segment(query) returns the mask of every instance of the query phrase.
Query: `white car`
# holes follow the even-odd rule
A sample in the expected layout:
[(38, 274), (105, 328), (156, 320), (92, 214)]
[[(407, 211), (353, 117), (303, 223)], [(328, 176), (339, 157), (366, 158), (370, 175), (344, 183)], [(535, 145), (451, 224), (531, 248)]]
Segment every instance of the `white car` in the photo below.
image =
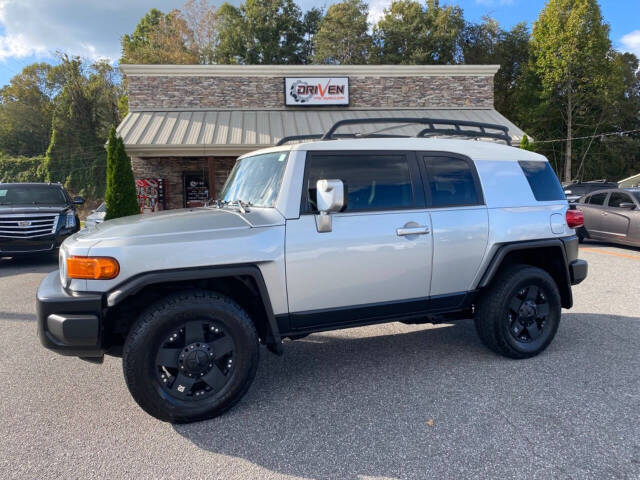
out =
[[(110, 220), (66, 239), (60, 251), (60, 270), (44, 278), (37, 295), (39, 337), (46, 348), (100, 363), (105, 353), (122, 356), (126, 384), (138, 404), (154, 417), (171, 422), (187, 422), (214, 417), (226, 411), (245, 394), (257, 371), (260, 342), (275, 353), (283, 353), (282, 338), (296, 339), (315, 332), (386, 322), (425, 323), (474, 318), (479, 337), (491, 350), (511, 358), (529, 358), (545, 350), (560, 325), (561, 307), (572, 308), (572, 287), (587, 276), (587, 263), (578, 259), (578, 240), (573, 229), (582, 226), (582, 212), (570, 209), (558, 179), (544, 156), (521, 149), (482, 141), (423, 138), (424, 133), (497, 138), (511, 143), (504, 126), (451, 120), (408, 119), (426, 128), (413, 138), (349, 138), (332, 133), (346, 122), (389, 123), (389, 119), (343, 119), (324, 135), (323, 141), (281, 145), (239, 157), (216, 203), (202, 208), (175, 210)], [(492, 135), (486, 129), (503, 131)]]
[(90, 215), (88, 215), (85, 221), (85, 228), (91, 227), (103, 222), (106, 214), (106, 202), (102, 202), (96, 209), (92, 211)]

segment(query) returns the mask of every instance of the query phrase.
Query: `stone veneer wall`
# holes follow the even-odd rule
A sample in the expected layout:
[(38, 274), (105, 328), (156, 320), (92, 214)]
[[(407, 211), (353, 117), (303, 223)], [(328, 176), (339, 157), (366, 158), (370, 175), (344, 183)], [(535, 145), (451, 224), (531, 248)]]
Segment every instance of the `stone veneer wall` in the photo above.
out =
[[(226, 77), (204, 76), (142, 76), (130, 75), (128, 79), (129, 106), (130, 110), (161, 109), (227, 108), (262, 109), (278, 109), (285, 108), (283, 77)], [(493, 76), (447, 76), (359, 77), (351, 76), (350, 81), (350, 108), (377, 108), (396, 107), (449, 108), (468, 107), (493, 108)]]
[[(208, 157), (131, 157), (131, 163), (135, 178), (162, 178), (167, 180), (167, 209), (183, 208), (183, 172), (204, 172), (206, 178), (208, 171)], [(219, 193), (235, 161), (236, 157), (214, 157), (216, 169), (215, 175), (215, 191)]]

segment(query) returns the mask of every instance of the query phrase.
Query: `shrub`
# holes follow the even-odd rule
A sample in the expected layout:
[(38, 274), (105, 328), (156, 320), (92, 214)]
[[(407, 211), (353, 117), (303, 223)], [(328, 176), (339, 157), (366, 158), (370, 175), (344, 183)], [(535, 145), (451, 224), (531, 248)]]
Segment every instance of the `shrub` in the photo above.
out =
[(134, 178), (129, 157), (126, 155), (124, 144), (121, 138), (116, 136), (115, 129), (112, 129), (109, 138), (109, 144), (107, 150), (107, 183), (105, 199), (107, 208), (105, 220), (107, 220), (136, 214), (140, 214)]
[(9, 182), (42, 182), (46, 181), (46, 173), (44, 169), (44, 157), (40, 156), (34, 157), (18, 157), (0, 156), (0, 182), (8, 183)]

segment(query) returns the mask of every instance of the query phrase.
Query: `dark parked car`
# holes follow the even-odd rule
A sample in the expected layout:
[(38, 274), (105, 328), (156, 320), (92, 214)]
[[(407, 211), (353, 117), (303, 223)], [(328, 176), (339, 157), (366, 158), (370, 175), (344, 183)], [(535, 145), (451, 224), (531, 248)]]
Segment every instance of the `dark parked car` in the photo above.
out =
[(607, 189), (614, 189), (618, 188), (618, 184), (615, 182), (608, 182), (605, 180), (594, 180), (596, 181), (578, 182), (563, 185), (564, 192), (569, 202), (573, 203), (580, 199), (579, 198), (595, 191)]
[(640, 247), (640, 188), (631, 189), (614, 189), (598, 191), (580, 198), (575, 207), (582, 211), (584, 216), (584, 227), (577, 231), (580, 240), (587, 238)]
[(34, 183), (0, 183), (0, 257), (10, 257), (55, 251), (65, 238), (79, 230), (79, 219), (74, 206), (85, 202), (81, 197), (71, 198), (61, 184)]

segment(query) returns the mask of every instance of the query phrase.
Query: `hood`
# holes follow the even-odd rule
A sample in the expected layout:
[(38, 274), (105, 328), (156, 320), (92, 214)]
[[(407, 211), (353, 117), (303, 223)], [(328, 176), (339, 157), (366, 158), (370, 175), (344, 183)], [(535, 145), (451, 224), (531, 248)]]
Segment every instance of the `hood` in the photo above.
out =
[(13, 205), (4, 205), (0, 204), (0, 215), (5, 214), (13, 214), (46, 213), (61, 213), (68, 210), (71, 206), (58, 204), (54, 205), (35, 205), (29, 204), (19, 205), (21, 204)]
[(168, 210), (151, 214), (136, 215), (109, 220), (76, 233), (77, 240), (103, 240), (126, 237), (143, 237), (182, 234), (220, 230), (242, 229), (283, 224), (285, 219), (274, 209), (253, 209), (245, 214), (230, 208), (219, 209), (215, 208), (197, 208), (189, 209)]

